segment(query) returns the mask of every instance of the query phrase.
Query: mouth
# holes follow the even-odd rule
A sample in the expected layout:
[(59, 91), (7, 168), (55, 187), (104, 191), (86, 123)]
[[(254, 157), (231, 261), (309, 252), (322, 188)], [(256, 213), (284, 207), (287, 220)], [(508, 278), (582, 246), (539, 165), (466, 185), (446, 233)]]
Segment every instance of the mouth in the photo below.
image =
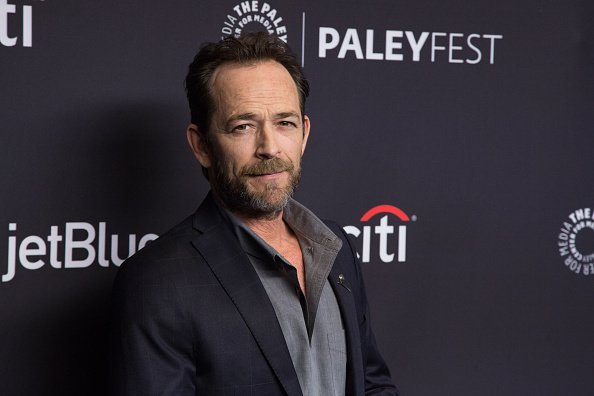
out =
[(276, 171), (278, 172), (261, 173), (248, 175), (249, 177), (261, 179), (266, 180), (275, 179), (281, 176), (285, 171)]
[(293, 170), (293, 166), (290, 162), (282, 160), (279, 158), (269, 160), (260, 162), (251, 166), (244, 168), (242, 173), (247, 177), (253, 180), (268, 181), (272, 181), (284, 177), (284, 174), (290, 174)]

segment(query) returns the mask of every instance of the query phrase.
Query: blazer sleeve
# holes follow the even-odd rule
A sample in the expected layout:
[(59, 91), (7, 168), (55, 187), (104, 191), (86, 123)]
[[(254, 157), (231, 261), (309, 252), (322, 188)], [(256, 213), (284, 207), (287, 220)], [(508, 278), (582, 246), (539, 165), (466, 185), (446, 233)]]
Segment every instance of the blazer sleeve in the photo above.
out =
[(110, 347), (110, 395), (195, 395), (194, 379), (196, 370), (193, 363), (191, 330), (184, 319), (184, 305), (179, 296), (175, 282), (150, 261), (133, 258), (125, 262), (119, 270), (114, 285), (112, 296)]
[(399, 396), (399, 391), (393, 382), (388, 368), (380, 353), (371, 327), (370, 318), (370, 314), (366, 291), (361, 268), (360, 261), (357, 257), (350, 238), (341, 227), (339, 227), (343, 241), (349, 249), (353, 259), (357, 281), (358, 295), (358, 303), (360, 311), (363, 315), (363, 321), (359, 324), (364, 370), (364, 375), (365, 395)]

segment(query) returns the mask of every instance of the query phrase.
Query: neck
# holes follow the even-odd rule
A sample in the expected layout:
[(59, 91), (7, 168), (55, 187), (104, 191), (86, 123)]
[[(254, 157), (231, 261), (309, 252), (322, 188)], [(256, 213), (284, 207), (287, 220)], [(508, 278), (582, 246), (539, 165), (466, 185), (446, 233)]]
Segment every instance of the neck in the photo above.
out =
[(240, 214), (235, 213), (235, 215), (241, 219), (244, 223), (247, 226), (259, 236), (266, 241), (274, 244), (274, 242), (279, 241), (285, 236), (288, 231), (288, 227), (284, 221), (282, 216), (284, 212), (280, 211), (271, 216), (259, 218), (250, 217)]

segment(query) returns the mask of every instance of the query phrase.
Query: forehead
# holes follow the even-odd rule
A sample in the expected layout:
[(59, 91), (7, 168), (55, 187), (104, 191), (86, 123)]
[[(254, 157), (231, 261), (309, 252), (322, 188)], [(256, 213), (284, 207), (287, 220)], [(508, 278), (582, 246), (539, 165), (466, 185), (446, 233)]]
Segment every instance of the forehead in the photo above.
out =
[(273, 103), (277, 101), (285, 105), (299, 105), (298, 91), (296, 85), (288, 71), (280, 63), (270, 60), (245, 64), (241, 63), (226, 63), (216, 69), (211, 79), (211, 92), (215, 100), (219, 105), (230, 104), (245, 101), (260, 101)]

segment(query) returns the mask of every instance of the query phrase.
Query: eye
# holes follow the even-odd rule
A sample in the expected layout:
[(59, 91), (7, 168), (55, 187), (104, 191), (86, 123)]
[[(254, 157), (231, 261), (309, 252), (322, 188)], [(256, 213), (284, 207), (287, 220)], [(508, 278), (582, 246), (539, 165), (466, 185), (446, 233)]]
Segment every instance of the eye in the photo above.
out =
[(282, 127), (291, 127), (296, 128), (297, 126), (294, 122), (283, 120), (285, 121), (280, 121), (279, 124)]
[(234, 127), (233, 126), (232, 132), (239, 133), (244, 133), (248, 131), (252, 126), (253, 125), (247, 124), (241, 124)]

